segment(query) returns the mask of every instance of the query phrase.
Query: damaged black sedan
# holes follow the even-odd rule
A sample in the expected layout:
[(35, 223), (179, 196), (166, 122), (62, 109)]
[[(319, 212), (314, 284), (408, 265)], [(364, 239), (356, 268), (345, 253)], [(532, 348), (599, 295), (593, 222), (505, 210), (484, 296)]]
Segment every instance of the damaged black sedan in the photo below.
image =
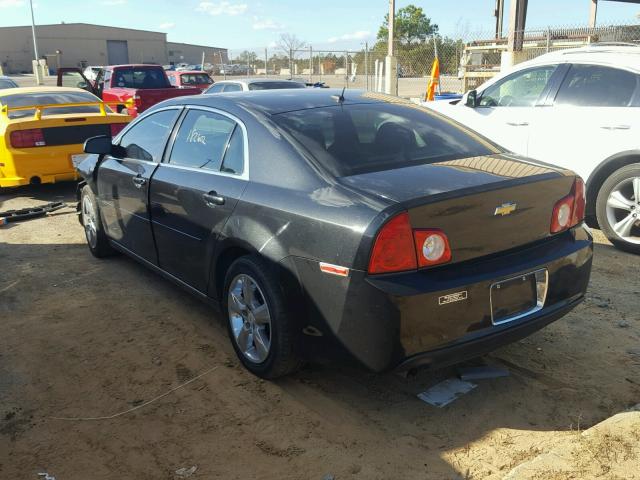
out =
[(271, 379), (291, 372), (304, 361), (351, 358), (373, 371), (447, 365), (477, 356), (525, 336), (566, 314), (584, 298), (591, 270), (592, 239), (584, 224), (584, 188), (582, 180), (570, 171), (515, 156), (448, 119), (392, 97), (356, 91), (310, 89), (285, 92), (250, 92), (177, 98), (151, 108), (115, 137), (94, 137), (84, 144), (88, 157), (80, 166), (79, 208), (89, 247), (98, 258), (120, 250), (200, 297), (223, 309), (233, 347), (244, 366), (256, 375)]

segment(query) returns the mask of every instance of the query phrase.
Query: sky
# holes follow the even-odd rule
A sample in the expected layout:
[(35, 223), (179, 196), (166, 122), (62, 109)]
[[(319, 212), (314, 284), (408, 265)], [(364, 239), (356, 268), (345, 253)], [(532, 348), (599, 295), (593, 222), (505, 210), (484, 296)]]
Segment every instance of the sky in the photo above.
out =
[[(337, 49), (360, 48), (364, 41), (373, 42), (388, 7), (388, 0), (134, 0), (94, 0), (84, 3), (73, 0), (34, 0), (36, 24), (68, 23), (79, 22), (166, 32), (170, 41), (225, 47), (234, 52), (246, 49), (261, 52), (265, 47), (274, 48), (281, 33), (290, 33), (305, 41), (316, 49)], [(396, 9), (411, 4), (422, 7), (428, 17), (439, 26), (442, 35), (491, 35), (495, 24), (493, 13), (496, 0), (396, 0)], [(584, 26), (588, 23), (590, 0), (529, 0), (527, 28), (554, 26)], [(640, 4), (617, 3), (600, 0), (597, 18), (600, 24), (640, 22)], [(29, 0), (0, 0), (0, 26), (30, 25)], [(505, 9), (505, 26), (508, 22), (509, 0)]]

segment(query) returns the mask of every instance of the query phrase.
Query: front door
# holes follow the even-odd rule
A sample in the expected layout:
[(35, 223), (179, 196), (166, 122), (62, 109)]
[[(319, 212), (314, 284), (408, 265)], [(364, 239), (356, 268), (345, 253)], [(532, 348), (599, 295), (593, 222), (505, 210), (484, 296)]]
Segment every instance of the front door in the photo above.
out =
[(170, 132), (179, 113), (179, 109), (173, 108), (149, 115), (134, 124), (123, 134), (118, 143), (123, 149), (123, 159), (107, 155), (100, 164), (98, 174), (98, 197), (103, 220), (108, 236), (130, 251), (152, 263), (157, 265), (157, 257), (153, 240), (148, 209), (149, 181), (161, 158)]
[(210, 265), (218, 236), (235, 207), (246, 186), (245, 135), (244, 127), (230, 117), (218, 112), (193, 107), (187, 110), (164, 162), (158, 168), (151, 179), (150, 202), (153, 229), (161, 268), (201, 292), (207, 292)]
[(84, 75), (80, 69), (76, 68), (60, 68), (57, 73), (57, 86), (62, 87), (80, 88), (99, 96), (97, 91), (89, 80)]
[(464, 118), (458, 119), (510, 151), (523, 155), (527, 155), (527, 148), (530, 126), (536, 105), (539, 100), (556, 68), (556, 65), (546, 65), (516, 72), (488, 87), (480, 94), (479, 105), (475, 108), (464, 108)]

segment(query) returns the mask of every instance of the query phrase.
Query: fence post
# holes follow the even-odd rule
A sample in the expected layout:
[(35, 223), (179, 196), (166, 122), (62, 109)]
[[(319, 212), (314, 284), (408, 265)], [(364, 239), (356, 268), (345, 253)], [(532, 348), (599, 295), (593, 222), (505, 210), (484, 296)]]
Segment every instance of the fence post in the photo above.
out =
[(546, 53), (549, 53), (550, 49), (551, 39), (551, 34), (550, 27), (548, 27), (547, 30), (546, 49)]
[(313, 84), (313, 49), (311, 45), (309, 47), (309, 82)]
[(265, 50), (265, 55), (264, 59), (265, 71), (265, 77), (269, 76), (268, 75), (268, 51), (266, 47)]
[(366, 90), (369, 91), (369, 69), (368, 60), (369, 62), (368, 53), (368, 42), (365, 42), (364, 66), (366, 82)]

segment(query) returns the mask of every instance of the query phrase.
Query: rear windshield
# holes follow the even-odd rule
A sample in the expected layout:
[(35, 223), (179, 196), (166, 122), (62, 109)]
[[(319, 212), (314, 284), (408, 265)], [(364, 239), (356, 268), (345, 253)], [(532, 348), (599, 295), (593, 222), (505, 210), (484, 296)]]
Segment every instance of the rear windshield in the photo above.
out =
[(275, 81), (271, 82), (253, 82), (249, 84), (249, 90), (260, 90), (283, 89), (290, 89), (305, 88), (305, 85), (300, 83), (295, 82), (279, 81)]
[(114, 71), (113, 75), (112, 86), (115, 87), (141, 89), (148, 89), (169, 88), (170, 85), (162, 68), (144, 67), (132, 67), (128, 68), (119, 68)]
[[(0, 104), (14, 107), (48, 105), (73, 103), (100, 102), (100, 99), (88, 92), (68, 92), (44, 91), (42, 92), (37, 92), (8, 95), (0, 97)], [(43, 109), (42, 115), (78, 113), (100, 113), (99, 106), (78, 106), (76, 107), (60, 107)], [(9, 111), (9, 118), (12, 119), (22, 118), (34, 115), (35, 111), (33, 108), (28, 110)]]
[(193, 85), (212, 84), (213, 82), (211, 78), (206, 74), (181, 74), (181, 83), (184, 85)]
[(13, 88), (17, 86), (13, 81), (6, 79), (0, 79), (0, 89)]
[(474, 134), (439, 116), (429, 113), (419, 107), (385, 103), (374, 103), (326, 107), (302, 110), (274, 115), (273, 119), (308, 149), (321, 164), (337, 177), (341, 177), (436, 162), (496, 153), (493, 146)]

